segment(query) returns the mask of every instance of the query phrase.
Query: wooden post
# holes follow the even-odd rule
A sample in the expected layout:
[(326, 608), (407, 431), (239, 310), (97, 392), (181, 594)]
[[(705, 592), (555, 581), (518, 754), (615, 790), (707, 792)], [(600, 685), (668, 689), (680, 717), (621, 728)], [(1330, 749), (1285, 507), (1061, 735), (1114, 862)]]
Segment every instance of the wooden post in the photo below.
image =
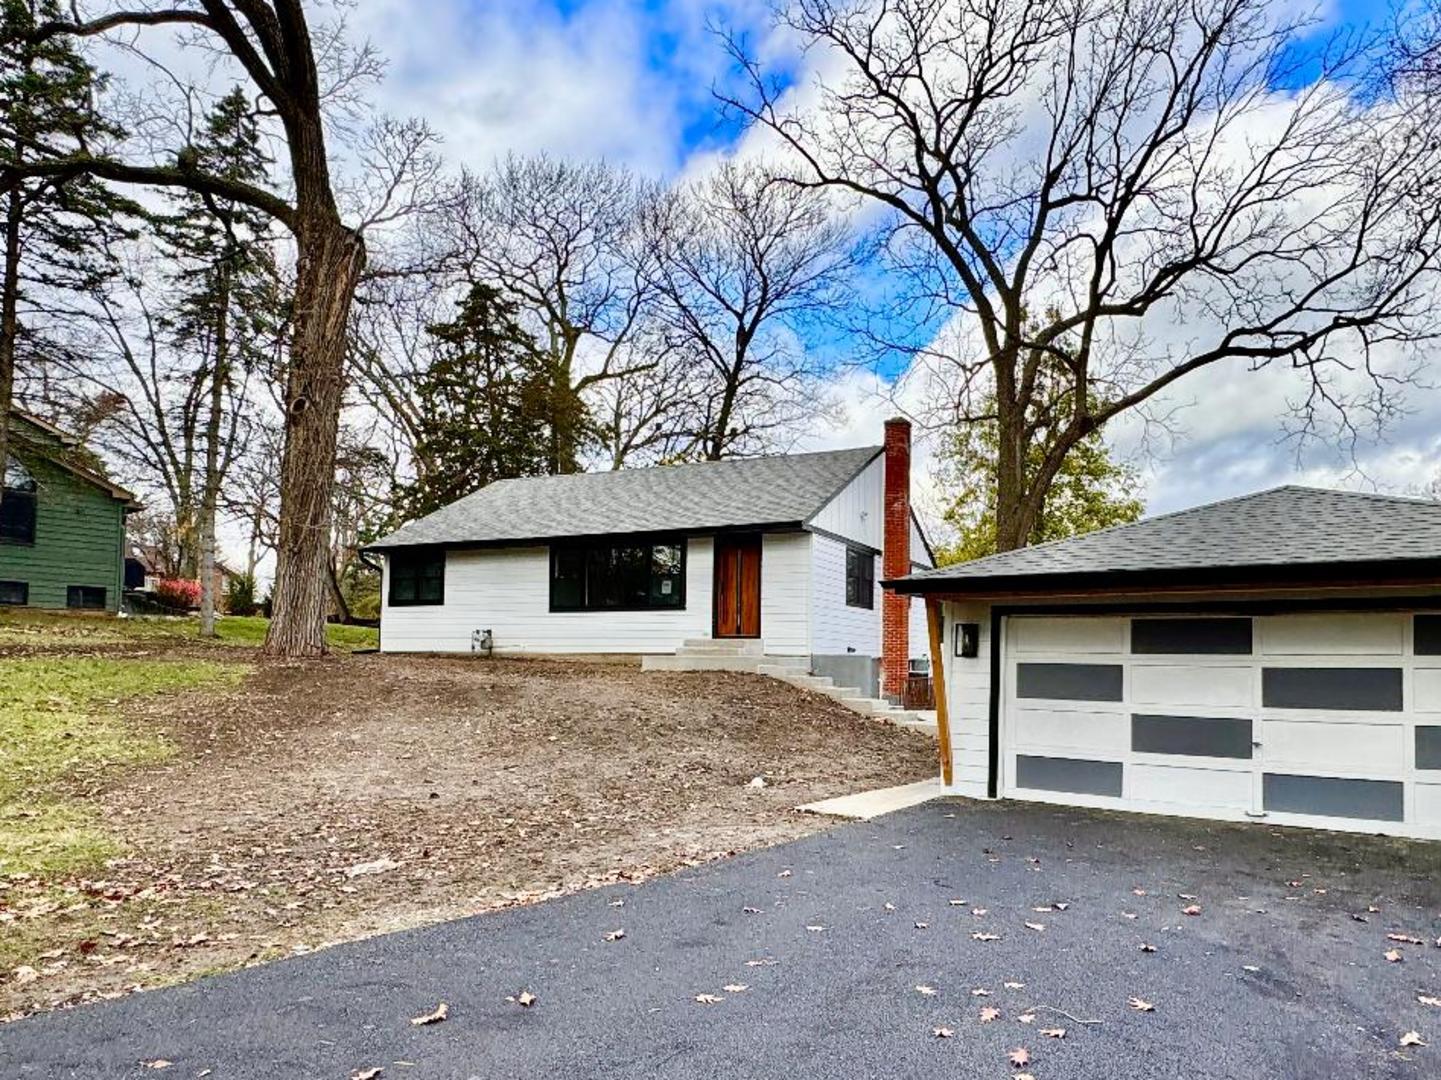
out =
[(944, 639), (941, 600), (926, 598), (926, 606), (932, 673), (937, 719), (938, 748), (943, 784), (948, 787), (952, 784), (953, 768), (950, 732), (947, 705), (944, 660)]

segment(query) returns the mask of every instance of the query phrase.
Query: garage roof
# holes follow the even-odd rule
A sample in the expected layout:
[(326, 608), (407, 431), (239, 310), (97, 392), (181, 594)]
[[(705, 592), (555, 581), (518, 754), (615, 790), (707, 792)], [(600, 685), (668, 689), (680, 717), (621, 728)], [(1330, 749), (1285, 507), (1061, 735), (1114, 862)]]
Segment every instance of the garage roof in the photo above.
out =
[(986, 591), (1013, 586), (1030, 589), (1063, 583), (1133, 583), (1139, 579), (1182, 582), (1228, 575), (1238, 578), (1319, 577), (1350, 567), (1415, 571), (1419, 564), (1441, 562), (1441, 502), (1289, 485), (1146, 519), (1139, 522), (918, 573), (897, 582), (900, 591), (912, 593)]
[(816, 514), (881, 452), (879, 445), (844, 450), (498, 481), (400, 529), (370, 546), (379, 549), (417, 545), (461, 545), (613, 534), (703, 530), (803, 524)]

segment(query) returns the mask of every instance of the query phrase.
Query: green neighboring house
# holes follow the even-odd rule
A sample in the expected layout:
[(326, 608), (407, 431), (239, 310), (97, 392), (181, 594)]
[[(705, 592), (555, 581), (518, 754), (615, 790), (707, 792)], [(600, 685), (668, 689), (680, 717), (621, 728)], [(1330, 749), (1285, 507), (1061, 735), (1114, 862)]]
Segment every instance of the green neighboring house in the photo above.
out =
[(4, 495), (0, 502), (0, 604), (117, 611), (123, 593), (126, 540), (126, 515), (139, 507), (133, 495), (95, 471), (94, 460), (76, 438), (40, 418), (11, 409), (10, 454), (4, 469)]

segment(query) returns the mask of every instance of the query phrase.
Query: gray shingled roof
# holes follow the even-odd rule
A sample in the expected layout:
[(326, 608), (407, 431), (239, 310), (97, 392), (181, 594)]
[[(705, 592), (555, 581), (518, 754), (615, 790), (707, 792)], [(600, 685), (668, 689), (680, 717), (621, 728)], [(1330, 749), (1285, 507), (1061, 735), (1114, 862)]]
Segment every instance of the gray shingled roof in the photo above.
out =
[(425, 544), (487, 543), (602, 534), (702, 530), (731, 527), (805, 523), (882, 451), (879, 446), (834, 451), (498, 481), (426, 517), (406, 525), (370, 546), (380, 548)]
[(906, 592), (940, 588), (946, 582), (982, 587), (1007, 580), (1075, 575), (1125, 574), (1227, 568), (1298, 566), (1441, 559), (1441, 503), (1427, 500), (1294, 486), (1284, 486), (1062, 540), (917, 573), (904, 580), (914, 585)]

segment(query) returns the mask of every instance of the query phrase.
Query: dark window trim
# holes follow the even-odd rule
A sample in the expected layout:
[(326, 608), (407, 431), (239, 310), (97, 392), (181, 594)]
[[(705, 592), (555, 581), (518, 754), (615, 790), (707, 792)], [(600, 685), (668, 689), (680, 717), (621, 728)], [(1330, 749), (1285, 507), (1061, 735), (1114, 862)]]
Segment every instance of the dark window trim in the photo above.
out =
[[(846, 606), (859, 609), (874, 610), (875, 604), (875, 573), (876, 555), (870, 548), (848, 543), (846, 551), (845, 586), (846, 591), (845, 600)], [(856, 600), (851, 600), (851, 582), (853, 557), (857, 568)], [(858, 569), (864, 565), (869, 565), (869, 589), (863, 587), (867, 582)]]
[(0, 599), (0, 605), (17, 606), (28, 606), (28, 581), (4, 580), (0, 582), (0, 588), (9, 587), (18, 588), (21, 599), (12, 601)]
[[(108, 601), (108, 591), (106, 587), (89, 585), (68, 585), (66, 591), (66, 608), (80, 610), (106, 610)], [(83, 602), (87, 593), (91, 595), (98, 594), (99, 598), (99, 604)]]
[[(548, 546), (548, 559), (549, 573), (547, 584), (548, 612), (553, 613), (568, 613), (601, 614), (605, 613), (654, 611), (658, 612), (685, 611), (687, 604), (688, 545), (686, 534), (645, 534), (609, 534), (605, 536), (587, 537), (551, 542)], [(643, 547), (650, 549), (658, 546), (677, 546), (680, 552), (678, 604), (635, 604), (616, 606), (589, 606), (583, 601), (578, 605), (556, 605), (554, 594), (557, 555), (561, 552), (576, 551), (586, 552), (598, 547)]]
[[(390, 559), (387, 577), (387, 607), (424, 607), (443, 606), (445, 602), (445, 584), (447, 557), (444, 550), (430, 547), (404, 548), (387, 553)], [(421, 561), (438, 561), (441, 569), (440, 576), (440, 589), (438, 598), (434, 599), (425, 598), (397, 599), (395, 594), (396, 562), (402, 559)]]

